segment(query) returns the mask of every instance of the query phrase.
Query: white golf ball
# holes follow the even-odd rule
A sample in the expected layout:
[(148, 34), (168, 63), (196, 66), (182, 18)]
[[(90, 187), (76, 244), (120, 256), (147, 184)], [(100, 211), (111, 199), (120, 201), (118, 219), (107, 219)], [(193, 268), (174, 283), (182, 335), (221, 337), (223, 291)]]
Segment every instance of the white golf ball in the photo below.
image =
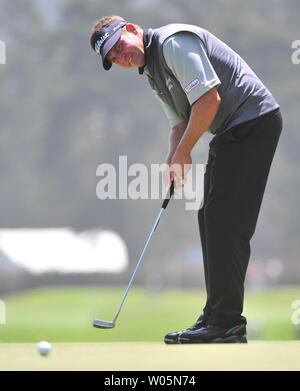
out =
[(38, 352), (43, 356), (45, 356), (49, 354), (51, 350), (51, 344), (49, 342), (45, 341), (40, 341), (37, 345)]

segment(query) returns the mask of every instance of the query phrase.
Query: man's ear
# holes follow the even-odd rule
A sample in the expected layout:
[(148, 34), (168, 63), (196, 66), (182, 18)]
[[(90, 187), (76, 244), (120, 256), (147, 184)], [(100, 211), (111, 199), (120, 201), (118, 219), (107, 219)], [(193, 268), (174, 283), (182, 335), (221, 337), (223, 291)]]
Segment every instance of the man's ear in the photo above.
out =
[(128, 23), (126, 26), (126, 28), (127, 32), (134, 33), (134, 34), (138, 34), (138, 32), (134, 24), (132, 24)]

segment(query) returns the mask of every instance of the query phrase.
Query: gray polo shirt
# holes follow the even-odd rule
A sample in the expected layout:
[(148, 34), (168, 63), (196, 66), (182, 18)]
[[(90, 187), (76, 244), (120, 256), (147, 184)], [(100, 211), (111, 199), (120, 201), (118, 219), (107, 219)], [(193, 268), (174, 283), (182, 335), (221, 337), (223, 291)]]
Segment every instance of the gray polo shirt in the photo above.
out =
[[(175, 92), (178, 87), (174, 83), (174, 95), (172, 92), (172, 78), (167, 77), (166, 81), (167, 87), (173, 97), (177, 96), (176, 107), (186, 107), (187, 104), (191, 107), (196, 101), (208, 91), (214, 87), (221, 88), (220, 93), (222, 104), (217, 114), (211, 129), (207, 129), (212, 133), (216, 133), (217, 129), (221, 131), (219, 127), (221, 122), (223, 123), (223, 130), (257, 117), (275, 109), (279, 106), (272, 95), (253, 72), (242, 59), (228, 47), (222, 43), (224, 52), (220, 52), (220, 58), (225, 67), (217, 70), (222, 73), (218, 75), (210, 60), (204, 43), (197, 35), (187, 31), (180, 31), (170, 35), (163, 41), (162, 50), (165, 62), (178, 82), (183, 92), (182, 95)], [(187, 117), (181, 116), (179, 110), (176, 112), (163, 96), (162, 97), (154, 87), (154, 92), (161, 104), (169, 121), (171, 128), (187, 121)], [(234, 65), (234, 61), (236, 61), (236, 73), (238, 75), (231, 79), (231, 69)], [(228, 55), (230, 58), (230, 68), (227, 73), (226, 66), (226, 59)], [(232, 88), (228, 92), (228, 83), (232, 83)], [(144, 74), (150, 75), (146, 66)], [(183, 102), (178, 101), (180, 95)], [(228, 113), (230, 113), (230, 118), (227, 119)], [(249, 81), (249, 89), (247, 87)]]
[[(186, 93), (190, 106), (209, 90), (216, 86), (219, 86), (221, 83), (208, 58), (203, 43), (196, 36), (186, 32), (181, 32), (170, 37), (164, 42), (163, 49), (163, 53), (167, 64), (179, 82), (182, 88)], [(171, 128), (183, 122), (182, 118), (178, 117), (174, 111), (161, 100), (161, 103), (169, 121)]]

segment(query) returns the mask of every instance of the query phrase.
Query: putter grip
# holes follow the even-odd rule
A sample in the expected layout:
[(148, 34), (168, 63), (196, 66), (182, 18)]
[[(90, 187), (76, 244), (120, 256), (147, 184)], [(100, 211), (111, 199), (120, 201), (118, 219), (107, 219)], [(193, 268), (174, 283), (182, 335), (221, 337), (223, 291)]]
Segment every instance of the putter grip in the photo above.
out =
[(162, 207), (162, 208), (166, 209), (167, 206), (170, 200), (174, 193), (174, 180), (173, 180), (170, 187), (169, 193), (163, 202)]

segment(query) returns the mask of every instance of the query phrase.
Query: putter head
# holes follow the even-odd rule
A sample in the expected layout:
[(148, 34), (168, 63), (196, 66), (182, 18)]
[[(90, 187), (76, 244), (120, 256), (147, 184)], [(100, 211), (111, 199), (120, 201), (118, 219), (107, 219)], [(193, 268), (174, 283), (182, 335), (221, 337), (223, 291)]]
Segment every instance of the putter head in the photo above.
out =
[(115, 323), (113, 322), (106, 321), (95, 319), (94, 318), (93, 325), (94, 327), (104, 329), (110, 329), (115, 327)]

